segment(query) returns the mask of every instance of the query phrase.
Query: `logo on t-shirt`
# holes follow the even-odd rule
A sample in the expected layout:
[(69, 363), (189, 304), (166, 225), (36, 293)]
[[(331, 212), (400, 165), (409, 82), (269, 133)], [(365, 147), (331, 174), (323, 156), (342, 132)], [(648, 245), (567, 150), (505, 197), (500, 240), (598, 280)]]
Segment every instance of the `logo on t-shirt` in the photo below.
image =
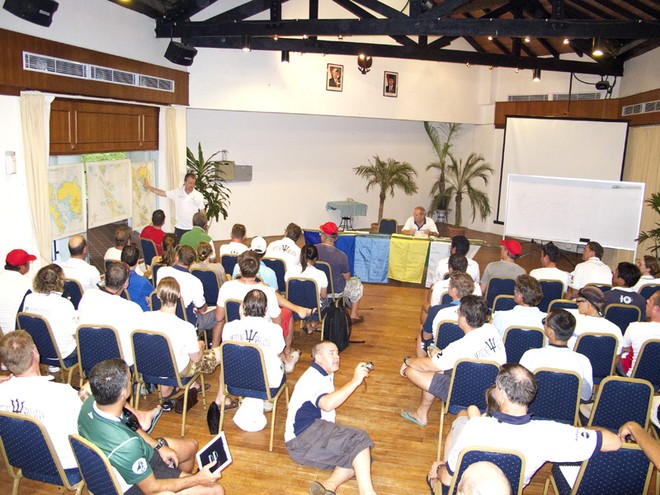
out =
[(145, 473), (147, 470), (148, 464), (145, 458), (139, 458), (139, 459), (135, 461), (131, 468), (134, 473), (139, 475)]

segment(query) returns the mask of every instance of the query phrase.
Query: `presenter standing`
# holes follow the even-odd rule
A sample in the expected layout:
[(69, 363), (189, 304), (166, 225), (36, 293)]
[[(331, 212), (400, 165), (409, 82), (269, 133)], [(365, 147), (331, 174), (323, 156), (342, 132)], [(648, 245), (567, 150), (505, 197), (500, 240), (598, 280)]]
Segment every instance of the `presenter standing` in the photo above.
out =
[(192, 219), (194, 214), (200, 211), (204, 212), (204, 202), (202, 194), (198, 191), (194, 189), (196, 181), (196, 176), (192, 173), (186, 173), (184, 180), (184, 185), (180, 188), (167, 191), (151, 186), (147, 178), (144, 179), (144, 185), (146, 189), (160, 196), (171, 199), (175, 204), (175, 234), (179, 242), (184, 234), (192, 229)]

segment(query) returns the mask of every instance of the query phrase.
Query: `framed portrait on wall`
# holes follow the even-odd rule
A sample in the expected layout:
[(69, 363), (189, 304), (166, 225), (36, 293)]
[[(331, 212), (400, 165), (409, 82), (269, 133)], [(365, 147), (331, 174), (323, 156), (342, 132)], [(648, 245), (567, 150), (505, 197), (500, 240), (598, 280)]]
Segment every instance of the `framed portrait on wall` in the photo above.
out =
[(326, 85), (326, 90), (331, 91), (343, 91), (343, 65), (330, 64), (327, 64)]
[(398, 91), (399, 81), (397, 72), (384, 71), (384, 78), (383, 95), (389, 97), (398, 97)]

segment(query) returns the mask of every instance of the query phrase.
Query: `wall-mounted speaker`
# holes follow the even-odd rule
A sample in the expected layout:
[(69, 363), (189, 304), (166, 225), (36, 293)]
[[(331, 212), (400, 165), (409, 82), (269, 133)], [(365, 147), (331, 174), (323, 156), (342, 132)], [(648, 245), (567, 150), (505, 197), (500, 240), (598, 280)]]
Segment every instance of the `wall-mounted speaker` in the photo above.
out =
[(189, 47), (178, 42), (171, 41), (169, 44), (165, 54), (165, 58), (173, 63), (180, 65), (188, 66), (192, 65), (194, 58), (198, 51), (193, 47)]
[(53, 0), (5, 0), (3, 8), (13, 14), (28, 21), (42, 26), (49, 27), (52, 22), (52, 16), (57, 11), (59, 4)]

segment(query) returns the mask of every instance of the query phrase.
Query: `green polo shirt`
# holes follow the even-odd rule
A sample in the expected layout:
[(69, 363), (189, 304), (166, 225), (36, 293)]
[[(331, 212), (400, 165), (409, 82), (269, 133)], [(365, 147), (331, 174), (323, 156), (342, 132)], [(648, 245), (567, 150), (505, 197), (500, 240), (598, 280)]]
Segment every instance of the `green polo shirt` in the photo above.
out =
[(82, 406), (78, 419), (78, 430), (80, 435), (93, 443), (105, 453), (110, 463), (122, 479), (119, 480), (124, 492), (132, 486), (145, 479), (152, 473), (150, 462), (155, 450), (145, 442), (141, 437), (122, 422), (119, 418), (115, 418), (105, 414), (96, 407), (94, 398), (90, 397)]
[(180, 245), (186, 245), (191, 247), (196, 250), (200, 242), (207, 242), (212, 244), (212, 238), (200, 227), (194, 226), (191, 230), (187, 232), (182, 236), (180, 241)]

